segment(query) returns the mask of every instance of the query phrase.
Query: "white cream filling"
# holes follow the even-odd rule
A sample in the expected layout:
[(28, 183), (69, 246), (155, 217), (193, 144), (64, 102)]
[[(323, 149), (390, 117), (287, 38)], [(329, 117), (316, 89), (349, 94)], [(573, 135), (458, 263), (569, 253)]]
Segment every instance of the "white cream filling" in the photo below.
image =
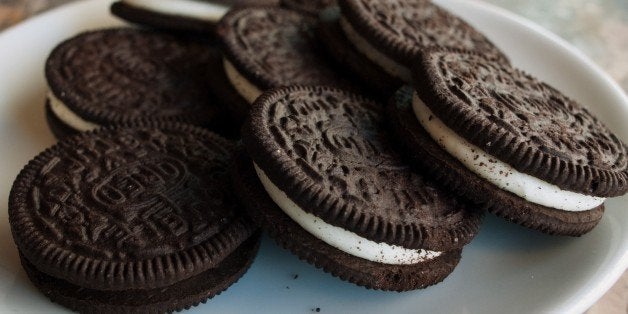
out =
[(162, 14), (179, 16), (213, 22), (219, 21), (230, 8), (227, 6), (213, 3), (190, 0), (122, 0), (122, 2), (131, 6)]
[(508, 191), (530, 202), (548, 207), (569, 211), (584, 211), (597, 207), (604, 202), (605, 198), (586, 195), (561, 189), (557, 186), (519, 171), (482, 150), (457, 134), (436, 117), (415, 92), (413, 98), (413, 109), (421, 125), (439, 145), (473, 172), (501, 189)]
[(223, 58), (223, 65), (225, 73), (228, 79), (232, 85), (241, 96), (246, 99), (249, 104), (252, 104), (262, 93), (260, 89), (248, 80), (234, 67), (232, 63), (225, 58)]
[(261, 182), (267, 192), (275, 203), (292, 219), (304, 229), (317, 238), (338, 249), (351, 255), (375, 262), (386, 264), (404, 265), (420, 263), (440, 256), (442, 252), (419, 249), (409, 249), (398, 246), (375, 242), (362, 237), (354, 233), (333, 225), (328, 224), (321, 219), (311, 214), (306, 212), (291, 200), (289, 199), (287, 195), (271, 182), (264, 172), (254, 162), (254, 167)]
[(389, 74), (394, 77), (398, 78), (407, 83), (412, 82), (411, 72), (409, 68), (401, 64), (390, 58), (369, 43), (364, 37), (359, 34), (345, 18), (341, 16), (339, 21), (340, 25), (346, 36), (356, 49), (369, 59), (384, 69)]
[(78, 131), (87, 131), (95, 129), (99, 127), (99, 125), (85, 120), (72, 111), (60, 100), (50, 91), (46, 94), (52, 111), (55, 116), (65, 124)]

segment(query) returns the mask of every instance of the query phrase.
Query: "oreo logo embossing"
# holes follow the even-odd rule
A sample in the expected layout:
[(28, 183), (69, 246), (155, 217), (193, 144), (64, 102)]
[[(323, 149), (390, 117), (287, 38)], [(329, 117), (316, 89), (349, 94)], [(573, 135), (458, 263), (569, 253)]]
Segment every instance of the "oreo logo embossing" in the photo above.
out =
[(116, 169), (110, 174), (97, 183), (91, 192), (93, 199), (100, 204), (106, 207), (116, 207), (120, 206), (133, 207), (140, 207), (152, 202), (152, 196), (159, 194), (167, 194), (168, 190), (176, 189), (183, 181), (187, 173), (187, 169), (181, 161), (173, 158), (164, 158), (160, 159), (132, 163), (124, 167)]

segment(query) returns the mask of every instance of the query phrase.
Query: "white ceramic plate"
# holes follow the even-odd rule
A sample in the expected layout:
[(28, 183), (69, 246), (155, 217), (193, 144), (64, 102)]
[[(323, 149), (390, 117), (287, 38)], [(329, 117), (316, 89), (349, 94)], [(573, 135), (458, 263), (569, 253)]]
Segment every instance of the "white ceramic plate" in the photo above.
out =
[[(249, 272), (235, 285), (213, 300), (190, 311), (200, 313), (309, 313), (317, 308), (324, 313), (463, 313), (582, 312), (595, 302), (625, 270), (628, 262), (628, 196), (608, 201), (604, 219), (592, 232), (580, 238), (551, 237), (516, 226), (489, 215), (479, 235), (463, 252), (463, 259), (455, 271), (442, 283), (424, 290), (402, 293), (391, 293), (367, 290), (339, 280), (305, 263), (274, 245), (269, 239), (264, 239), (260, 254)], [(43, 72), (44, 61), (51, 50), (58, 42), (83, 30), (122, 24), (107, 13), (110, 1), (92, 0), (74, 3), (32, 19), (0, 34), (0, 215), (0, 312), (14, 311), (31, 312), (64, 312), (63, 308), (49, 302), (31, 285), (20, 267), (7, 220), (7, 200), (12, 181), (23, 166), (40, 151), (55, 143), (45, 123), (43, 109), (46, 87)], [(466, 19), (485, 33), (510, 56), (514, 64), (548, 81), (569, 95), (586, 104), (624, 140), (628, 141), (628, 100), (619, 87), (579, 52), (555, 36), (533, 24), (502, 10), (477, 2), (440, 0), (443, 5)]]

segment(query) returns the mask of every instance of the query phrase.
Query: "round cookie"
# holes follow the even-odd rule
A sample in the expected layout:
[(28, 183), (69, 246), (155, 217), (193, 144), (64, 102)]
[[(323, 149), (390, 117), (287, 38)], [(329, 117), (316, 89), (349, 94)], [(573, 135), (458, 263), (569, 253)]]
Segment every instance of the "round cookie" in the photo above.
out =
[(215, 104), (214, 97), (209, 91), (206, 82), (213, 72), (209, 65), (209, 61), (215, 48), (202, 43), (157, 32), (128, 28), (118, 28), (92, 31), (80, 34), (63, 42), (54, 49), (47, 60), (45, 71), (50, 90), (47, 101), (56, 118), (65, 125), (77, 131), (91, 130), (103, 125), (134, 122), (146, 120), (177, 121), (211, 127), (220, 114), (219, 109)]
[[(359, 89), (333, 66), (320, 49), (320, 45), (313, 34), (317, 22), (313, 17), (282, 8), (268, 7), (247, 7), (232, 10), (223, 18), (218, 26), (217, 33), (223, 44), (225, 74), (240, 96), (250, 105), (264, 90), (291, 85), (328, 85), (355, 90)], [(247, 112), (242, 112), (238, 115), (243, 116)], [(246, 107), (238, 104), (236, 108)]]
[(338, 21), (349, 43), (374, 66), (381, 68), (389, 74), (386, 80), (394, 79), (399, 82), (409, 83), (411, 79), (410, 69), (419, 51), (434, 47), (448, 47), (461, 49), (474, 50), (483, 54), (488, 58), (507, 62), (507, 57), (483, 35), (458, 17), (427, 0), (414, 0), (410, 1), (394, 0), (389, 1), (367, 0), (338, 0), (341, 11)]
[[(183, 124), (154, 124), (107, 128), (68, 138), (35, 157), (20, 173), (14, 183), (9, 198), (9, 222), (19, 252), (37, 274), (41, 273), (80, 288), (75, 295), (59, 291), (61, 299), (75, 299), (89, 303), (82, 291), (89, 289), (123, 297), (129, 290), (141, 295), (152, 289), (172, 289), (173, 285), (190, 286), (182, 282), (217, 275), (205, 273), (211, 269), (221, 268), (222, 261), (235, 252), (255, 231), (256, 227), (244, 213), (230, 187), (223, 183), (229, 180), (228, 166), (233, 148), (232, 143), (204, 129)], [(218, 287), (204, 286), (208, 297), (232, 283), (251, 261), (241, 261), (239, 266), (223, 278), (215, 277)], [(190, 306), (203, 300), (195, 297), (188, 305), (185, 300), (171, 300), (177, 308)], [(248, 243), (240, 257), (252, 258), (255, 244)], [(101, 306), (124, 306), (125, 302), (118, 304), (113, 297), (110, 303)], [(193, 293), (200, 296), (203, 292), (196, 287)], [(142, 301), (137, 299), (135, 305), (141, 310)], [(148, 310), (153, 304), (147, 298), (146, 305)], [(162, 299), (159, 306), (167, 306)]]
[(258, 99), (243, 129), (243, 141), (254, 165), (240, 166), (236, 185), (249, 209), (271, 236), (300, 257), (325, 269), (342, 278), (369, 288), (400, 291), (415, 289), (436, 283), (450, 273), (460, 257), (460, 249), (474, 237), (481, 221), (481, 213), (470, 209), (451, 195), (434, 187), (427, 179), (412, 171), (392, 148), (385, 130), (381, 106), (361, 96), (340, 90), (324, 87), (287, 87), (270, 92)]
[(548, 85), (510, 66), (488, 62), (480, 55), (452, 50), (434, 50), (425, 52), (415, 71), (415, 93), (401, 91), (397, 96), (392, 118), (398, 137), (416, 157), (416, 162), (447, 178), (440, 181), (479, 203), (483, 203), (489, 210), (518, 223), (553, 234), (580, 235), (592, 229), (602, 216), (604, 198), (625, 194), (628, 189), (628, 162), (626, 158), (627, 147), (586, 109)]
[(191, 32), (205, 34), (214, 32), (216, 24), (232, 6), (253, 5), (277, 5), (279, 0), (162, 0), (158, 1), (152, 0), (120, 0), (112, 4), (111, 8), (111, 12), (115, 15), (130, 22), (165, 30), (184, 32)]

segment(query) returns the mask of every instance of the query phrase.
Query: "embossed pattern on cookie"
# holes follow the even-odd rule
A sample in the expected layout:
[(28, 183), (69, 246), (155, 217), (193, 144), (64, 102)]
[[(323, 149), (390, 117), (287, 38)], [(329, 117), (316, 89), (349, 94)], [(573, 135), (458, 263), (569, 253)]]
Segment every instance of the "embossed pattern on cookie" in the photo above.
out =
[(313, 17), (300, 14), (294, 11), (279, 8), (267, 7), (251, 7), (231, 11), (225, 16), (219, 25), (217, 31), (225, 47), (225, 55), (227, 60), (232, 63), (235, 68), (262, 91), (271, 88), (298, 84), (303, 85), (329, 85), (356, 89), (334, 69), (325, 58), (313, 34), (316, 21)]
[(482, 34), (460, 18), (427, 0), (414, 0), (410, 1), (396, 0), (381, 1), (377, 0), (339, 0), (343, 18), (347, 20), (358, 33), (397, 62), (410, 66), (415, 59), (418, 52), (431, 47), (446, 47), (473, 50), (481, 53), (492, 59), (507, 60), (504, 54), (497, 48)]
[(476, 203), (481, 204), (490, 212), (502, 217), (513, 223), (517, 223), (526, 227), (551, 234), (576, 236), (581, 235), (593, 229), (603, 216), (604, 210), (603, 205), (584, 211), (567, 211), (536, 204), (506, 190), (502, 189), (480, 177), (439, 145), (420, 124), (413, 109), (413, 87), (405, 86), (396, 93), (388, 108), (390, 123), (393, 129), (402, 149), (415, 165), (437, 180), (439, 184)]
[(288, 194), (302, 209), (315, 215), (330, 224), (349, 229), (363, 237), (379, 242), (383, 241), (410, 248), (430, 247), (443, 248), (459, 247), (471, 239), (479, 217), (449, 195), (437, 189), (422, 177), (412, 172), (392, 147), (384, 128), (384, 121), (381, 111), (374, 102), (350, 93), (322, 87), (294, 87), (267, 94), (259, 99), (251, 114), (251, 121), (244, 127), (243, 140), (254, 161), (265, 171), (272, 182)]
[(547, 84), (515, 68), (501, 64), (487, 62), (481, 55), (449, 50), (433, 50), (425, 53), (415, 72), (415, 87), (420, 97), (434, 114), (458, 134), (477, 146), (524, 173), (528, 173), (565, 189), (597, 196), (620, 196), (628, 190), (628, 165), (627, 148), (608, 128), (584, 107)]
[(38, 156), (25, 167), (14, 184), (10, 197), (9, 215), (14, 237), (21, 252), (42, 271), (83, 287), (105, 290), (162, 287), (192, 276), (214, 266), (250, 235), (253, 229), (248, 220), (239, 215), (239, 206), (228, 186), (224, 184), (228, 179), (228, 163), (233, 145), (225, 140), (207, 131), (194, 127), (175, 124), (126, 128), (106, 129), (61, 142)]

